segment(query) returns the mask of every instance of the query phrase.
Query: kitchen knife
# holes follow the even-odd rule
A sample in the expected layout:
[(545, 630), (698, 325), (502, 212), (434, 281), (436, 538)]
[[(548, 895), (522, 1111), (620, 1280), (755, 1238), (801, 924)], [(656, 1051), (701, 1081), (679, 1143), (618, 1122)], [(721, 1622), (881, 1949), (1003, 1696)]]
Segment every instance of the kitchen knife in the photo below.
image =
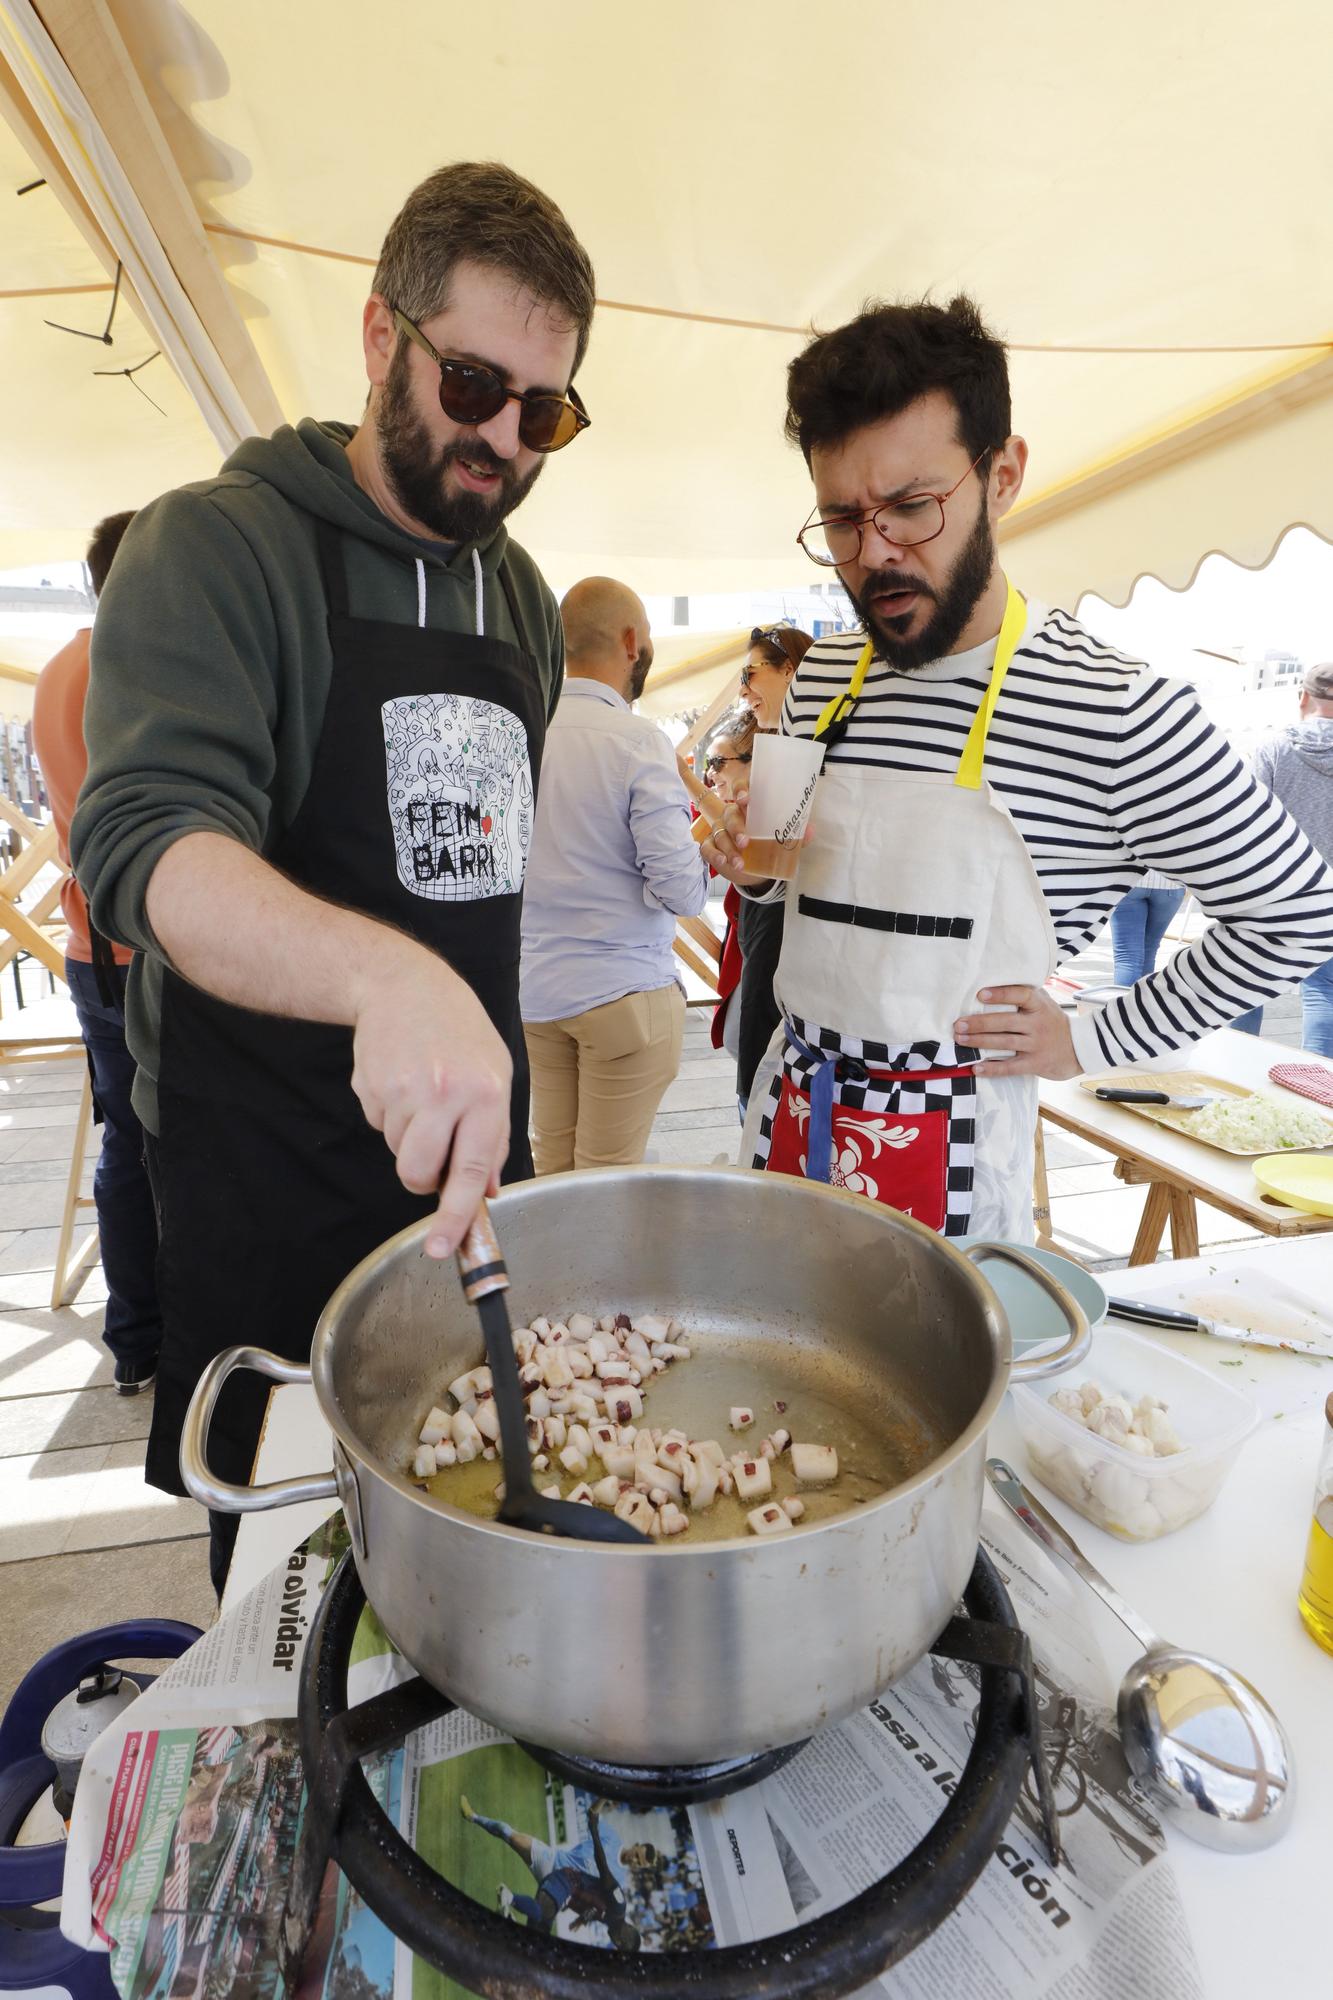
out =
[(1180, 1109), (1200, 1109), (1214, 1101), (1212, 1094), (1172, 1095), (1165, 1091), (1114, 1087), (1098, 1087), (1093, 1094), (1102, 1101), (1132, 1105), (1157, 1105)]
[(1108, 1298), (1108, 1309), (1115, 1317), (1132, 1324), (1199, 1333), (1256, 1347), (1276, 1349), (1333, 1360), (1333, 1345), (1261, 1332), (1205, 1317), (1157, 1303)]

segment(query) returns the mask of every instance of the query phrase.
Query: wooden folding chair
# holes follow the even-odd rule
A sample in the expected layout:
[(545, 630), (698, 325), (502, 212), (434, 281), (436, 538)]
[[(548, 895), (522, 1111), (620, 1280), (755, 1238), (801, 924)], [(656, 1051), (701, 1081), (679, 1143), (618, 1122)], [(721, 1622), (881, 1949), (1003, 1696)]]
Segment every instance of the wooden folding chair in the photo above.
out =
[(79, 1063), (84, 1077), (74, 1134), (53, 1277), (51, 1303), (53, 1307), (71, 1303), (96, 1260), (99, 1248), (98, 1231), (94, 1228), (74, 1252), (71, 1245), (79, 1212), (93, 1207), (92, 1199), (80, 1193), (92, 1120), (92, 1095), (86, 1052), (75, 1011), (66, 989), (0, 1023), (0, 1071), (28, 1064), (59, 1062)]
[[(22, 833), (26, 843), (18, 857), (0, 875), (0, 973), (22, 952), (27, 952), (58, 978), (64, 978), (63, 943), (57, 934), (63, 926), (57, 913), (61, 886), (67, 872), (58, 860), (56, 826), (37, 827), (7, 801), (4, 817)], [(23, 899), (46, 867), (54, 866), (58, 872), (54, 881), (44, 886), (25, 906)]]
[(673, 950), (708, 988), (710, 992), (686, 1003), (692, 1005), (712, 1005), (719, 993), (719, 974), (724, 944), (704, 917), (678, 917)]
[[(96, 1226), (74, 1250), (74, 1234), (80, 1212), (95, 1205), (81, 1190), (94, 1107), (86, 1052), (72, 1002), (64, 986), (63, 920), (59, 912), (60, 891), (69, 871), (59, 859), (57, 830), (53, 822), (40, 826), (0, 794), (0, 817), (17, 832), (25, 845), (0, 878), (0, 973), (25, 951), (63, 983), (51, 999), (21, 1010), (16, 1018), (0, 1024), (0, 1066), (45, 1061), (78, 1062), (83, 1074), (53, 1275), (51, 1306), (71, 1304), (96, 1260), (100, 1245)], [(48, 866), (55, 871), (53, 879), (33, 895), (34, 886)]]

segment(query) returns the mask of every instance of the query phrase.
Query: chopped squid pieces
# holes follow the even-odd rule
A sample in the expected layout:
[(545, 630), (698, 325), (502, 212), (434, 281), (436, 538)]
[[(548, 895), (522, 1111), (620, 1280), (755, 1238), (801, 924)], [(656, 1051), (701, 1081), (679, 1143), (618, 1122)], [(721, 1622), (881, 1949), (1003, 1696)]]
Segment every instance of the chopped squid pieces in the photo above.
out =
[(743, 1503), (764, 1498), (772, 1493), (771, 1461), (763, 1456), (752, 1459), (738, 1459), (733, 1461), (733, 1478), (737, 1496)]
[(791, 1448), (792, 1469), (798, 1482), (807, 1485), (830, 1485), (838, 1476), (838, 1460), (836, 1451), (831, 1447), (805, 1443), (792, 1443)]
[[(688, 1533), (692, 1519), (725, 1497), (750, 1509), (746, 1521), (752, 1533), (780, 1533), (802, 1517), (805, 1504), (794, 1496), (783, 1498), (773, 1476), (781, 1464), (787, 1484), (828, 1485), (838, 1474), (837, 1454), (828, 1446), (793, 1443), (791, 1431), (781, 1426), (770, 1435), (731, 1449), (715, 1437), (693, 1439), (680, 1429), (661, 1429), (644, 1422), (645, 1402), (658, 1375), (691, 1356), (691, 1344), (681, 1323), (660, 1315), (604, 1315), (570, 1312), (566, 1318), (539, 1316), (512, 1336), (525, 1402), (525, 1433), (534, 1472), (550, 1472), (569, 1481), (564, 1498), (612, 1510), (657, 1541)], [(422, 1425), (411, 1474), (424, 1481), (443, 1468), (495, 1457), (499, 1428), (490, 1369), (480, 1365), (455, 1377), (447, 1393), (456, 1408), (431, 1407)], [(737, 1404), (724, 1414), (733, 1431), (753, 1429), (756, 1408)], [(739, 1524), (729, 1510), (725, 1533), (735, 1533)], [(560, 1484), (541, 1489), (549, 1497), (561, 1497)]]
[(1144, 1395), (1134, 1405), (1123, 1395), (1103, 1391), (1096, 1382), (1086, 1381), (1078, 1386), (1056, 1389), (1048, 1399), (1052, 1407), (1093, 1434), (1140, 1456), (1171, 1456), (1184, 1448), (1167, 1414), (1167, 1406), (1154, 1396)]

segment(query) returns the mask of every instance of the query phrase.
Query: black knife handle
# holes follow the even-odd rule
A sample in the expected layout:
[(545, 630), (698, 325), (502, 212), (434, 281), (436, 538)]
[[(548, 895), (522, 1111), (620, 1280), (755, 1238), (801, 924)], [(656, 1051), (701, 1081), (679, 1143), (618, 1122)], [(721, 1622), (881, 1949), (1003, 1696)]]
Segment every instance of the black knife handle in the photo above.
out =
[(1093, 1094), (1100, 1100), (1113, 1103), (1169, 1105), (1171, 1101), (1170, 1097), (1165, 1091), (1110, 1087), (1098, 1087)]
[(1108, 1309), (1115, 1317), (1136, 1324), (1197, 1331), (1200, 1323), (1197, 1315), (1164, 1305), (1147, 1302), (1108, 1298)]

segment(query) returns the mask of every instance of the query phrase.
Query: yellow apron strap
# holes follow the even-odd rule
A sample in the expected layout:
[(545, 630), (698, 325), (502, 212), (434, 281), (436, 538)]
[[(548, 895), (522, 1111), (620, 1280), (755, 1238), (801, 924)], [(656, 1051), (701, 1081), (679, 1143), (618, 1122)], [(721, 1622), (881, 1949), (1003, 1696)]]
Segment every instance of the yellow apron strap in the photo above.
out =
[[(997, 642), (995, 659), (987, 691), (973, 721), (954, 782), (964, 788), (977, 789), (981, 786), (986, 737), (1007, 671), (1021, 639), (1026, 617), (1025, 600), (1009, 581), (1005, 611)], [(832, 698), (818, 716), (813, 740), (821, 741), (830, 727), (848, 713), (859, 697), (874, 655), (873, 641), (867, 639), (847, 688)]]
[(873, 642), (867, 639), (847, 688), (832, 698), (819, 715), (814, 732), (814, 741), (820, 741), (835, 720), (841, 720), (859, 698), (874, 653)]
[(1007, 603), (997, 642), (995, 658), (988, 688), (974, 718), (960, 760), (954, 783), (962, 788), (979, 789), (982, 782), (985, 748), (988, 731), (1006, 675), (1022, 635), (1026, 616), (1025, 600), (1010, 581), (1007, 586)]

